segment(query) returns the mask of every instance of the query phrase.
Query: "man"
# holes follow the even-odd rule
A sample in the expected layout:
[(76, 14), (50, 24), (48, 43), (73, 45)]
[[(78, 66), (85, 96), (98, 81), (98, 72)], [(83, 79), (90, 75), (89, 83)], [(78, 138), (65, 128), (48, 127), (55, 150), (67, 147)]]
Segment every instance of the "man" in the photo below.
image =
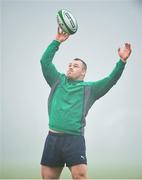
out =
[(70, 169), (71, 173), (73, 179), (87, 179), (87, 165), (84, 135), (85, 118), (89, 110), (95, 101), (107, 93), (113, 85), (117, 82), (121, 75), (125, 66), (127, 58), (131, 55), (131, 48), (130, 44), (126, 43), (124, 47), (118, 49), (118, 53), (120, 58), (111, 74), (107, 77), (99, 81), (93, 82), (84, 82), (83, 80), (85, 76), (87, 68), (86, 63), (82, 60), (77, 58), (72, 61), (69, 65), (68, 70), (66, 75), (58, 72), (52, 61), (55, 54), (58, 49), (60, 44), (70, 37), (59, 28), (55, 39), (48, 47), (44, 53), (41, 59), (41, 63), (43, 74), (45, 78), (51, 89), (50, 95), (48, 101), (49, 123), (49, 132), (45, 144), (41, 162), (41, 171), (43, 179), (59, 179), (60, 175), (65, 164)]

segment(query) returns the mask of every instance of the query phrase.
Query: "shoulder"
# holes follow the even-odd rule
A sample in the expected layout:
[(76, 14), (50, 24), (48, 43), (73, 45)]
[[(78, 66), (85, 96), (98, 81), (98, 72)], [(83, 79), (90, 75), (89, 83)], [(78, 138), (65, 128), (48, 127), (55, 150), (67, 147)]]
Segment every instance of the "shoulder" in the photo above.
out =
[(59, 77), (60, 81), (62, 82), (66, 81), (67, 77), (65, 74), (61, 73)]

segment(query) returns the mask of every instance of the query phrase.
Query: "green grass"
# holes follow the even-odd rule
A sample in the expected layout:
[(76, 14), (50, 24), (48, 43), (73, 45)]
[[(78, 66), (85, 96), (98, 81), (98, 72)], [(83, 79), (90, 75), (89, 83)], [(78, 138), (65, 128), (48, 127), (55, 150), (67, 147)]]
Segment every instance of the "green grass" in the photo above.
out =
[[(89, 178), (92, 179), (142, 179), (142, 172), (140, 167), (107, 167), (103, 166), (99, 167), (88, 166), (88, 170)], [(40, 166), (31, 165), (31, 166), (24, 164), (26, 165), (9, 166), (1, 168), (2, 172), (0, 175), (0, 179), (41, 179), (40, 170)], [(67, 167), (65, 167), (61, 175), (61, 179), (71, 179), (71, 175), (70, 172)]]

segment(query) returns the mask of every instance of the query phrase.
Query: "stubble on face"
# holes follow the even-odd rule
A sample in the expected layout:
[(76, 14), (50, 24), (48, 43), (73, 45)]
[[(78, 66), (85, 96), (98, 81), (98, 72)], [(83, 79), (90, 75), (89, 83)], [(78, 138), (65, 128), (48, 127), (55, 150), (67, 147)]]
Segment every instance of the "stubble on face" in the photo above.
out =
[(82, 80), (83, 78), (82, 77), (83, 71), (84, 73), (83, 65), (81, 61), (74, 61), (76, 60), (73, 61), (69, 64), (67, 72), (67, 76), (69, 79), (78, 80)]

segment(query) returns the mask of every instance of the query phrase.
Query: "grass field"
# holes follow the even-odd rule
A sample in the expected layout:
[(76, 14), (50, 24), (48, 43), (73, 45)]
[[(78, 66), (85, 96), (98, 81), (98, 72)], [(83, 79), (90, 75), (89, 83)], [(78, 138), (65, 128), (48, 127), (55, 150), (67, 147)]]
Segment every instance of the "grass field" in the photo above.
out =
[[(142, 172), (140, 168), (136, 167), (132, 169), (133, 168), (129, 168), (119, 167), (117, 169), (114, 167), (107, 167), (109, 168), (103, 167), (99, 167), (93, 168), (93, 166), (88, 166), (88, 169), (89, 179), (142, 179)], [(34, 167), (32, 165), (30, 166), (24, 165), (26, 166), (21, 165), (17, 165), (17, 166), (4, 167), (0, 176), (0, 179), (41, 179), (40, 172), (40, 166)], [(67, 167), (65, 167), (61, 175), (61, 179), (71, 179), (70, 171), (69, 171)]]

